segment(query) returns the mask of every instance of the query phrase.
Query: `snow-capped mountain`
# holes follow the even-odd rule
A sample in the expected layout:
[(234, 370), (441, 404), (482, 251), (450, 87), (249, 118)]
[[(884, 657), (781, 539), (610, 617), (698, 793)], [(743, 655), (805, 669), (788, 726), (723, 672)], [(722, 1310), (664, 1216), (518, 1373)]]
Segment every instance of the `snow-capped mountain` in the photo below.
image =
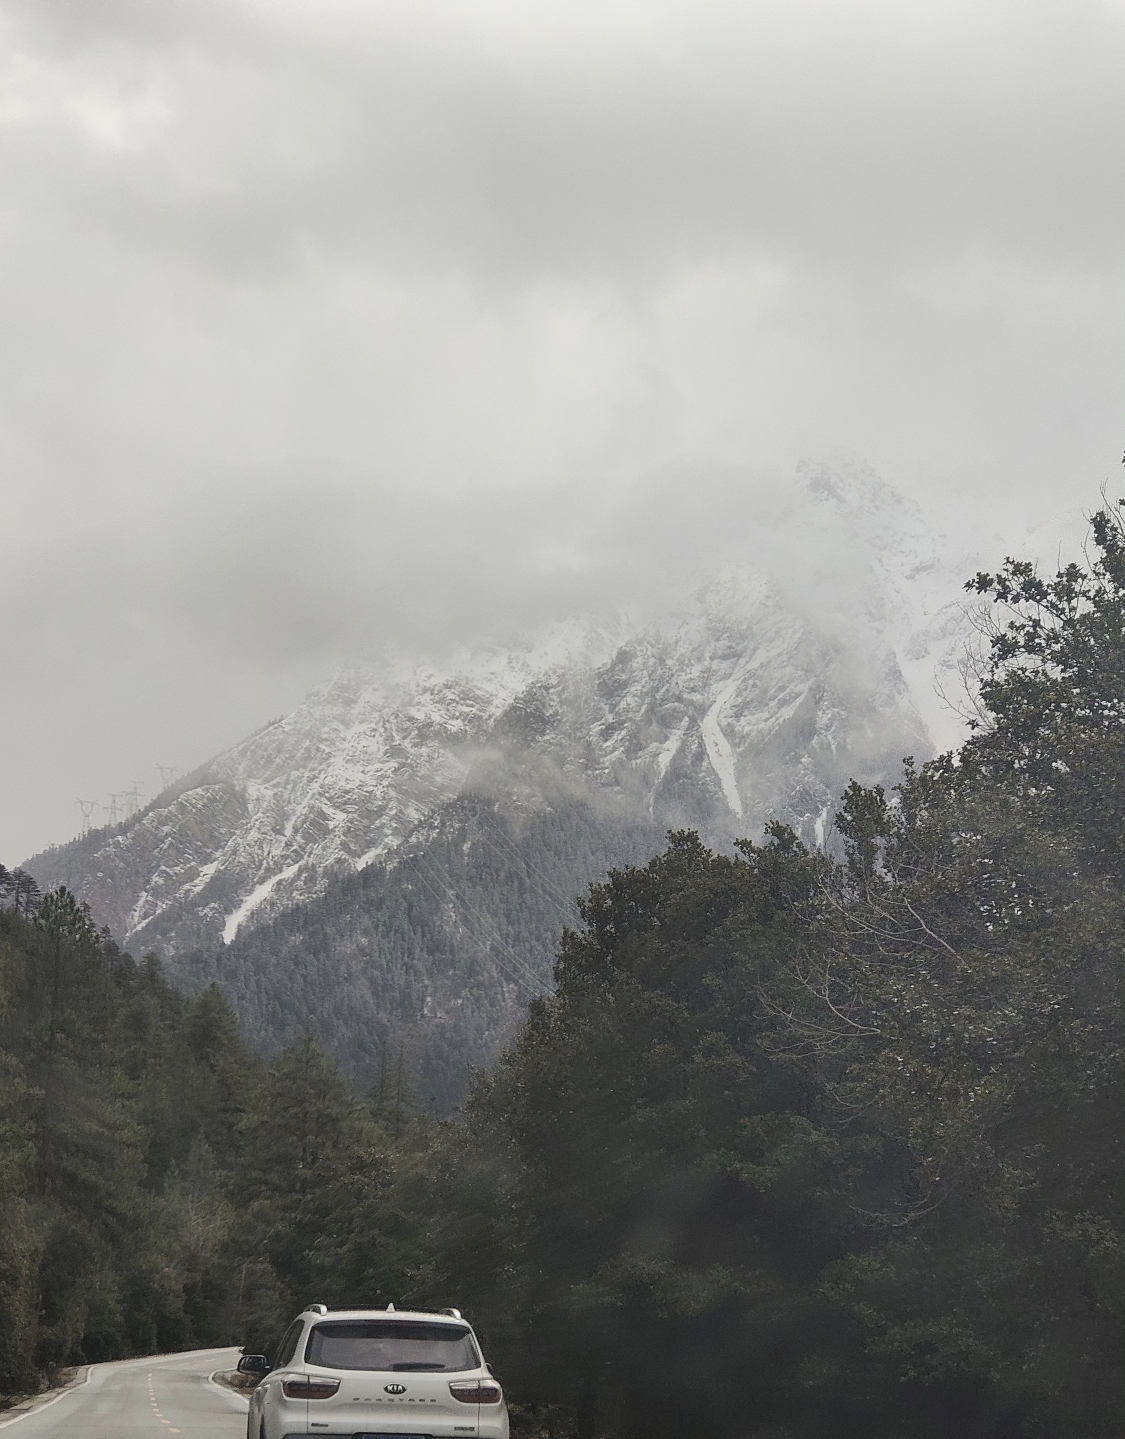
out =
[(916, 507), (863, 466), (805, 464), (798, 473), (790, 522), (745, 565), (714, 575), (661, 619), (606, 628), (579, 621), (553, 628), (519, 648), (467, 651), (437, 663), (396, 657), (343, 670), (297, 708), (165, 791), (134, 820), (38, 855), (26, 865), (44, 887), (66, 882), (129, 946), (175, 955), (216, 943), (327, 890), (334, 880), (425, 845), (436, 814), (458, 795), (488, 791), (533, 809), (560, 794), (601, 796), (659, 828), (693, 826), (714, 842), (759, 835), (770, 816), (786, 819), (811, 842), (823, 841), (839, 794), (850, 778), (893, 781), (904, 753), (922, 758), (956, 740), (958, 724), (935, 696), (935, 674), (950, 686), (966, 631), (958, 585), (967, 571), (944, 558)]

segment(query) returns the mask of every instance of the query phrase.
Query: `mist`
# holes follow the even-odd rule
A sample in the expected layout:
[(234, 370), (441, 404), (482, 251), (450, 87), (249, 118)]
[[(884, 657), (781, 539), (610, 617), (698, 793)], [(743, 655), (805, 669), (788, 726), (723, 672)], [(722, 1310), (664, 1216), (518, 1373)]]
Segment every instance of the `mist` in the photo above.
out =
[(0, 724), (0, 857), (10, 863), (77, 830), (75, 797), (156, 785), (157, 763), (185, 770), (295, 702), (344, 658), (388, 643), (431, 654), (565, 616), (658, 605), (665, 590), (784, 535), (791, 475), (801, 457), (856, 452), (969, 547), (1015, 545), (1032, 525), (1072, 524), (1117, 470), (1122, 444), (1122, 174), (1125, 11), (1120, 4), (517, 4), (105, 3), (8, 2), (1, 7), (0, 514), (0, 591), (9, 659)]

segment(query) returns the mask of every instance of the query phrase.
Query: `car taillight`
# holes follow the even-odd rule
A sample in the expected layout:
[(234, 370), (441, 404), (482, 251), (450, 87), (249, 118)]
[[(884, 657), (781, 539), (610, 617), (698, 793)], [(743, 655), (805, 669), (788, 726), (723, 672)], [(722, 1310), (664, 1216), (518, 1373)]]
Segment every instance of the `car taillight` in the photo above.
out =
[(283, 1381), (283, 1391), (287, 1397), (297, 1399), (323, 1400), (333, 1397), (340, 1387), (340, 1380), (316, 1376), (304, 1376)]
[(449, 1384), (450, 1391), (454, 1398), (464, 1403), (499, 1404), (503, 1398), (501, 1386), (494, 1379), (453, 1382)]

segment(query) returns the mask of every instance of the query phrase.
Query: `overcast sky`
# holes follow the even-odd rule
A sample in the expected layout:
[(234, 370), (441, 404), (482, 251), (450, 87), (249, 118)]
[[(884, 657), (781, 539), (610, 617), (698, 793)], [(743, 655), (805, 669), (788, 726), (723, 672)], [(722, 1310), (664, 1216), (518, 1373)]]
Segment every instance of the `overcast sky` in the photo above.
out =
[(856, 451), (949, 524), (1021, 530), (1038, 516), (1094, 503), (1102, 481), (1116, 480), (1124, 441), (1125, 2), (1105, 0), (595, 0), (0, 0), (0, 583), (5, 657), (0, 725), (0, 859), (9, 864), (77, 829), (75, 798), (156, 785), (156, 763), (187, 769), (292, 704), (352, 648), (391, 639), (426, 648), (581, 608), (620, 604), (724, 551), (802, 456)]

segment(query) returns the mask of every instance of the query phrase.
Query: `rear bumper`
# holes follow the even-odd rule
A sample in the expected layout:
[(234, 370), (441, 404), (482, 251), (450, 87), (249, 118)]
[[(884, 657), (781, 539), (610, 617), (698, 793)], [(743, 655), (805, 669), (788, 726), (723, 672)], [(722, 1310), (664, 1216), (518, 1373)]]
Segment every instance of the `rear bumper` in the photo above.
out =
[(359, 1431), (347, 1429), (318, 1429), (310, 1433), (286, 1434), (283, 1439), (313, 1439), (317, 1435), (322, 1435), (326, 1439), (510, 1439), (506, 1417), (477, 1423), (471, 1421), (438, 1425), (430, 1421), (427, 1428), (413, 1428), (407, 1425)]
[(506, 1412), (502, 1412), (477, 1420), (472, 1414), (452, 1417), (447, 1420), (436, 1420), (433, 1416), (420, 1417), (412, 1423), (405, 1416), (395, 1415), (362, 1430), (357, 1430), (345, 1422), (319, 1425), (299, 1434), (286, 1433), (284, 1439), (353, 1439), (417, 1439), (509, 1439), (509, 1426)]

